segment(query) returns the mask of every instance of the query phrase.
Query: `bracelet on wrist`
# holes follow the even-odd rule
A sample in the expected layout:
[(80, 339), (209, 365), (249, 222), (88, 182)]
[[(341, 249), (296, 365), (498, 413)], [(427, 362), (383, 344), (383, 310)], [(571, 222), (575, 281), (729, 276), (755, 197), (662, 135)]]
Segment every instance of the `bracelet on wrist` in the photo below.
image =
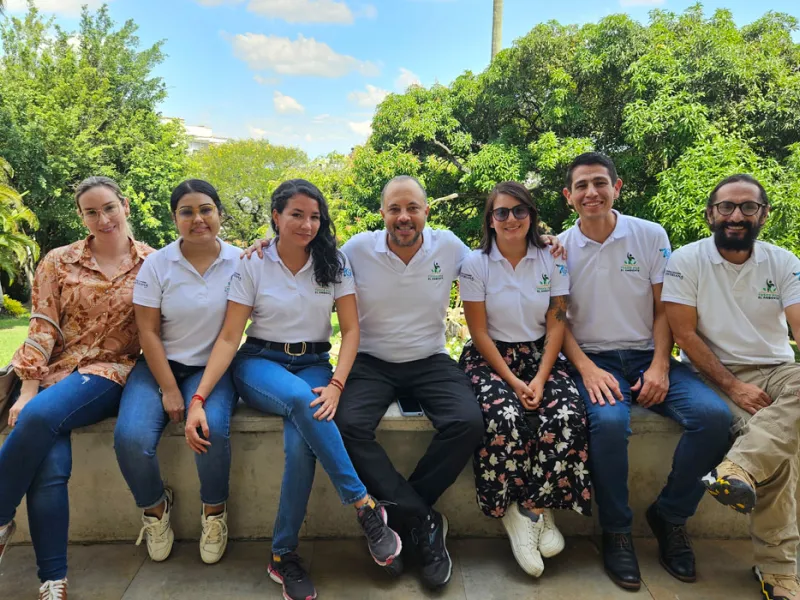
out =
[(330, 381), (330, 385), (332, 385), (337, 388), (341, 392), (343, 392), (344, 388), (344, 384), (336, 378), (332, 378)]
[(191, 406), (197, 402), (199, 402), (203, 408), (205, 405), (206, 399), (202, 396), (198, 394), (194, 394), (191, 399), (190, 403), (189, 408), (191, 408)]

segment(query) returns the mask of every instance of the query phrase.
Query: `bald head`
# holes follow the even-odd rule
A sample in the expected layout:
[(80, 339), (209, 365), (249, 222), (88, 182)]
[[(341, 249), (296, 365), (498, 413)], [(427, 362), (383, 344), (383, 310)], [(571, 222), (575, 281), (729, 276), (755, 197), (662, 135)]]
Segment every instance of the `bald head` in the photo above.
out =
[(384, 186), (381, 193), (381, 207), (385, 209), (387, 197), (394, 191), (402, 191), (406, 195), (410, 193), (414, 195), (425, 207), (427, 204), (427, 193), (424, 187), (417, 178), (409, 175), (400, 175), (393, 178), (388, 182)]

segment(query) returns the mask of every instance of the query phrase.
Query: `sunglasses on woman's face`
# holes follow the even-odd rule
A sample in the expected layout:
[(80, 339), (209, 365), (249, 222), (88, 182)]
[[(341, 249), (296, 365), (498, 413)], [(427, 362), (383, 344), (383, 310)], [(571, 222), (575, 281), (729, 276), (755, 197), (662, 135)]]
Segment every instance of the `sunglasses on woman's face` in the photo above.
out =
[(530, 208), (524, 204), (518, 204), (511, 208), (502, 207), (494, 209), (491, 214), (495, 220), (499, 222), (506, 221), (511, 213), (516, 220), (522, 220), (530, 215)]

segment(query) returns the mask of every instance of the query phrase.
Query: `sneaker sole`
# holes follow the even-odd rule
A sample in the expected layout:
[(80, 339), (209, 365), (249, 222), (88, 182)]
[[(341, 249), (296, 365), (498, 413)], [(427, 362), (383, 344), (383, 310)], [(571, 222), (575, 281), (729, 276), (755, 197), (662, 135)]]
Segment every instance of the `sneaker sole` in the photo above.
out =
[[(517, 538), (506, 524), (505, 520), (503, 519), (502, 524), (508, 536), (514, 558), (520, 568), (527, 574), (533, 577), (537, 578), (541, 576), (544, 570), (544, 564), (540, 567), (536, 566), (525, 567), (528, 561), (524, 560), (517, 548), (518, 544), (516, 540)], [(510, 506), (508, 510), (517, 510)], [(540, 556), (541, 554), (541, 548), (539, 548)]]
[(423, 582), (430, 590), (440, 590), (448, 584), (452, 576), (452, 560), (446, 545), (446, 540), (449, 529), (449, 523), (445, 515), (441, 515), (443, 522), (443, 544), (448, 564), (448, 572), (444, 582), (438, 583), (433, 583), (423, 580)]
[(375, 563), (382, 567), (386, 568), (391, 566), (397, 557), (401, 554), (402, 550), (402, 541), (400, 537), (397, 533), (392, 530), (396, 540), (397, 545), (397, 549), (395, 553), (384, 561), (380, 561), (378, 558), (371, 554), (373, 559)]
[(709, 494), (715, 498), (721, 504), (729, 507), (742, 514), (750, 514), (753, 510), (755, 506), (756, 498), (754, 491), (745, 483), (735, 479), (733, 484), (730, 480), (719, 477), (714, 479), (710, 476), (706, 476), (702, 480)]
[[(269, 566), (268, 569), (268, 574), (271, 580), (278, 584), (282, 585), (282, 595), (285, 600), (298, 600), (292, 598), (287, 594), (283, 585), (283, 578)], [(308, 597), (301, 600), (314, 600), (318, 597), (316, 591), (313, 596)]]
[(227, 546), (228, 541), (227, 537), (218, 556), (207, 558), (203, 553), (201, 549), (200, 553), (201, 559), (204, 563), (209, 565), (218, 563), (223, 557), (225, 553)]

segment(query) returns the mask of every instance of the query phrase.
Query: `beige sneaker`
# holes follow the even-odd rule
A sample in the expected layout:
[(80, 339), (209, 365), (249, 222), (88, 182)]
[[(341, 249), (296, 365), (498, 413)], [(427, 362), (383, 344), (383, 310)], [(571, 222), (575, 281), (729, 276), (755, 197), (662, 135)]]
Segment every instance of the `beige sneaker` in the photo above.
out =
[(166, 560), (169, 556), (171, 552), (174, 540), (174, 533), (171, 528), (170, 522), (170, 518), (173, 501), (173, 491), (169, 488), (165, 488), (166, 500), (166, 507), (161, 519), (149, 516), (143, 514), (142, 519), (143, 525), (136, 543), (137, 547), (146, 536), (148, 553), (152, 561), (158, 562)]
[(519, 565), (525, 572), (534, 577), (539, 577), (543, 572), (544, 566), (539, 548), (540, 540), (544, 526), (544, 521), (541, 517), (535, 522), (527, 517), (522, 515), (516, 502), (512, 502), (501, 521), (508, 535), (514, 556)]
[(67, 600), (67, 588), (68, 582), (66, 578), (52, 581), (47, 581), (40, 586), (39, 590), (39, 600)]
[(754, 509), (756, 502), (756, 483), (752, 476), (741, 467), (732, 461), (726, 459), (713, 470), (701, 479), (709, 493), (719, 502), (743, 514), (749, 514)]
[(553, 511), (546, 508), (540, 517), (544, 522), (539, 547), (541, 555), (546, 558), (550, 558), (555, 556), (564, 550), (565, 546), (565, 541), (563, 536), (555, 524)]
[(10, 545), (11, 540), (16, 530), (15, 520), (12, 520), (4, 529), (2, 533), (0, 533), (0, 563), (6, 551)]
[(224, 511), (218, 515), (205, 516), (204, 511), (201, 512), (201, 517), (202, 533), (199, 546), (201, 558), (205, 564), (213, 564), (219, 561), (222, 557), (226, 549), (228, 538), (227, 513), (227, 505)]
[(756, 567), (752, 570), (761, 585), (763, 597), (767, 600), (800, 600), (800, 582), (796, 575), (785, 575), (779, 574), (763, 573)]

